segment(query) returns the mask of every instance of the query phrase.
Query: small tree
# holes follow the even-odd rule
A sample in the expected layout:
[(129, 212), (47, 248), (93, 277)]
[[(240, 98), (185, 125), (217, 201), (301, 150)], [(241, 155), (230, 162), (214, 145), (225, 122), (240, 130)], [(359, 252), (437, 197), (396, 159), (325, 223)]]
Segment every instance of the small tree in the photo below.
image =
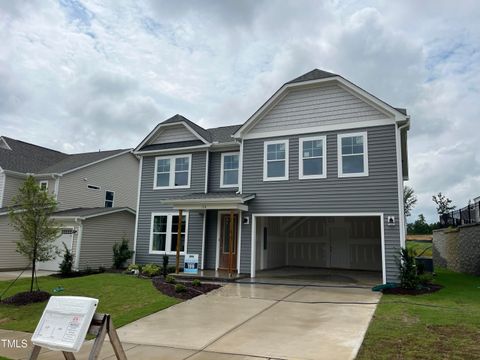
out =
[(452, 205), (452, 200), (445, 196), (440, 192), (436, 195), (432, 196), (433, 201), (437, 206), (436, 210), (439, 215), (443, 215), (448, 213), (456, 208), (456, 206)]
[(51, 217), (56, 208), (57, 204), (55, 198), (46, 191), (42, 190), (37, 183), (34, 177), (29, 176), (19, 190), (19, 194), (11, 200), (16, 205), (9, 208), (9, 216), (12, 227), (20, 233), (20, 239), (16, 244), (16, 251), (21, 254), (27, 257), (32, 267), (30, 291), (33, 292), (33, 287), (37, 262), (42, 262), (50, 260), (54, 258), (58, 252), (57, 248), (54, 244), (60, 233), (59, 228)]
[(127, 260), (131, 259), (135, 251), (129, 250), (129, 240), (124, 237), (123, 236), (121, 243), (115, 243), (113, 246), (113, 262), (114, 268), (119, 269), (123, 268)]
[(412, 187), (406, 186), (404, 186), (404, 210), (405, 216), (409, 216), (411, 215), (411, 211), (417, 202), (417, 198)]
[(63, 259), (61, 264), (60, 265), (60, 271), (63, 276), (68, 276), (72, 274), (73, 262), (73, 255), (71, 251), (68, 248), (65, 243), (63, 243), (64, 249)]
[(419, 287), (420, 281), (419, 275), (418, 275), (416, 263), (414, 255), (412, 251), (405, 248), (402, 248), (400, 252), (399, 264), (400, 280), (400, 286), (405, 289), (415, 289)]

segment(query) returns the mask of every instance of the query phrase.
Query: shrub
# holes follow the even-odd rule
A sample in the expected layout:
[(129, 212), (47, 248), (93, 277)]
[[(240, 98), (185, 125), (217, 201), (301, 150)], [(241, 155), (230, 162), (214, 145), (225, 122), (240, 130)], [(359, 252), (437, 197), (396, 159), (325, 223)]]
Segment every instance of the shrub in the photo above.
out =
[(192, 285), (195, 286), (200, 286), (202, 285), (200, 280), (196, 279), (195, 278), (192, 282)]
[(154, 264), (147, 264), (143, 266), (142, 270), (142, 274), (146, 276), (151, 277), (159, 275), (160, 271), (160, 267), (158, 265)]
[(64, 249), (65, 250), (62, 261), (59, 268), (62, 276), (68, 276), (72, 274), (73, 270), (72, 271), (73, 265), (73, 256), (72, 252), (68, 249), (65, 243), (63, 243)]
[(169, 256), (165, 254), (164, 256), (163, 254), (163, 263), (162, 272), (165, 279), (168, 273), (168, 270)]
[(131, 272), (135, 270), (140, 270), (140, 268), (138, 264), (130, 264), (127, 268), (127, 272)]
[(175, 292), (180, 293), (188, 291), (186, 290), (188, 289), (184, 286), (186, 285), (180, 284), (176, 284), (175, 287)]
[(427, 273), (419, 275), (419, 283), (423, 285), (427, 285), (431, 283), (433, 279), (433, 275), (429, 273)]
[(166, 275), (165, 282), (169, 283), (174, 284), (176, 283), (176, 279), (172, 276), (167, 276)]
[(104, 273), (106, 270), (107, 269), (103, 266), (101, 266), (98, 268), (98, 272), (100, 273)]
[(420, 283), (420, 279), (417, 272), (417, 268), (415, 258), (413, 252), (403, 247), (400, 252), (399, 266), (400, 276), (400, 286), (405, 289), (417, 289)]
[(125, 266), (125, 262), (130, 259), (131, 259), (135, 251), (129, 250), (129, 241), (125, 237), (123, 237), (121, 243), (115, 243), (113, 246), (113, 264), (114, 268), (119, 269), (123, 268)]

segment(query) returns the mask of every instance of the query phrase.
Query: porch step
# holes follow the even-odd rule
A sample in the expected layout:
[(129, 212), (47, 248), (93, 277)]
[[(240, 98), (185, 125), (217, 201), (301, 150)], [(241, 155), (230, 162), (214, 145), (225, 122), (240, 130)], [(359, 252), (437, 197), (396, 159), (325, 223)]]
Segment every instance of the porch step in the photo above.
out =
[(200, 272), (197, 274), (192, 274), (180, 272), (179, 274), (174, 273), (168, 274), (180, 280), (191, 281), (196, 279), (201, 281), (222, 282), (234, 282), (240, 279), (248, 278), (250, 276), (247, 274), (239, 274), (233, 273), (231, 278), (227, 272), (212, 271), (205, 270)]

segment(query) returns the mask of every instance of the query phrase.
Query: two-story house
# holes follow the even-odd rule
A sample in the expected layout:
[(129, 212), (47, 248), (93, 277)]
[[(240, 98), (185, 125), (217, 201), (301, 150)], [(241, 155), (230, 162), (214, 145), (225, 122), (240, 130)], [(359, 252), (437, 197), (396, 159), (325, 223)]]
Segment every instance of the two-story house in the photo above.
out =
[(393, 107), (338, 75), (316, 69), (284, 84), (242, 125), (205, 129), (179, 114), (161, 123), (139, 144), (134, 153), (140, 157), (140, 187), (138, 195), (135, 243), (137, 263), (161, 263), (163, 254), (170, 254), (170, 261), (174, 263), (180, 222), (181, 255), (198, 253), (200, 269), (233, 270), (255, 277), (257, 271), (288, 266), (330, 268), (350, 270), (369, 270), (377, 272), (379, 281), (396, 281), (398, 276), (396, 259), (404, 243), (403, 180), (408, 177), (407, 150), (407, 132), (410, 120), (405, 110)]
[[(8, 207), (14, 205), (13, 199), (29, 174), (34, 176), (42, 189), (49, 192), (57, 198), (58, 208), (54, 215), (61, 227), (61, 235), (56, 241), (57, 247), (62, 251), (64, 242), (74, 255), (74, 268), (78, 270), (87, 268), (110, 267), (112, 263), (112, 247), (115, 242), (119, 242), (124, 236), (131, 241), (133, 247), (135, 217), (138, 183), (138, 158), (133, 155), (131, 149), (124, 149), (75, 154), (67, 154), (50, 149), (3, 136), (0, 140), (0, 269), (15, 269), (23, 268), (29, 264), (24, 257), (16, 252), (16, 242), (20, 236), (9, 223)], [(39, 264), (40, 269), (57, 271), (62, 260), (62, 256), (57, 256), (53, 260)]]

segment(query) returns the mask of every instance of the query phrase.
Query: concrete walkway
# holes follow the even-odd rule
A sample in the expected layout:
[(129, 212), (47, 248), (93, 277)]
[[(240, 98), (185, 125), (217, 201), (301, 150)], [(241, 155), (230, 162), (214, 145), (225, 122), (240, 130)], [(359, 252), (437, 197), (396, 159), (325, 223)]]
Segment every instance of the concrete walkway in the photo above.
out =
[[(19, 276), (22, 271), (23, 270), (19, 270), (17, 271), (0, 271), (0, 281), (10, 280), (14, 280), (15, 279)], [(38, 270), (37, 273), (37, 277), (48, 276), (54, 274), (58, 272), (42, 270)], [(31, 276), (31, 269), (26, 269), (19, 278), (30, 278)]]
[[(190, 359), (194, 360), (209, 359), (217, 360), (228, 359), (306, 359), (354, 359), (362, 342), (380, 295), (364, 288), (270, 285), (262, 284), (228, 284), (220, 289), (210, 293), (179, 304), (146, 317), (117, 329), (129, 359)], [(40, 359), (62, 359), (61, 353), (46, 351), (40, 355)], [(92, 341), (85, 344), (80, 353), (76, 355), (77, 359), (86, 359)], [(100, 358), (115, 358), (109, 344), (106, 344)], [(25, 351), (17, 356), (8, 355), (0, 346), (0, 355), (18, 359), (24, 358), (29, 354)]]

